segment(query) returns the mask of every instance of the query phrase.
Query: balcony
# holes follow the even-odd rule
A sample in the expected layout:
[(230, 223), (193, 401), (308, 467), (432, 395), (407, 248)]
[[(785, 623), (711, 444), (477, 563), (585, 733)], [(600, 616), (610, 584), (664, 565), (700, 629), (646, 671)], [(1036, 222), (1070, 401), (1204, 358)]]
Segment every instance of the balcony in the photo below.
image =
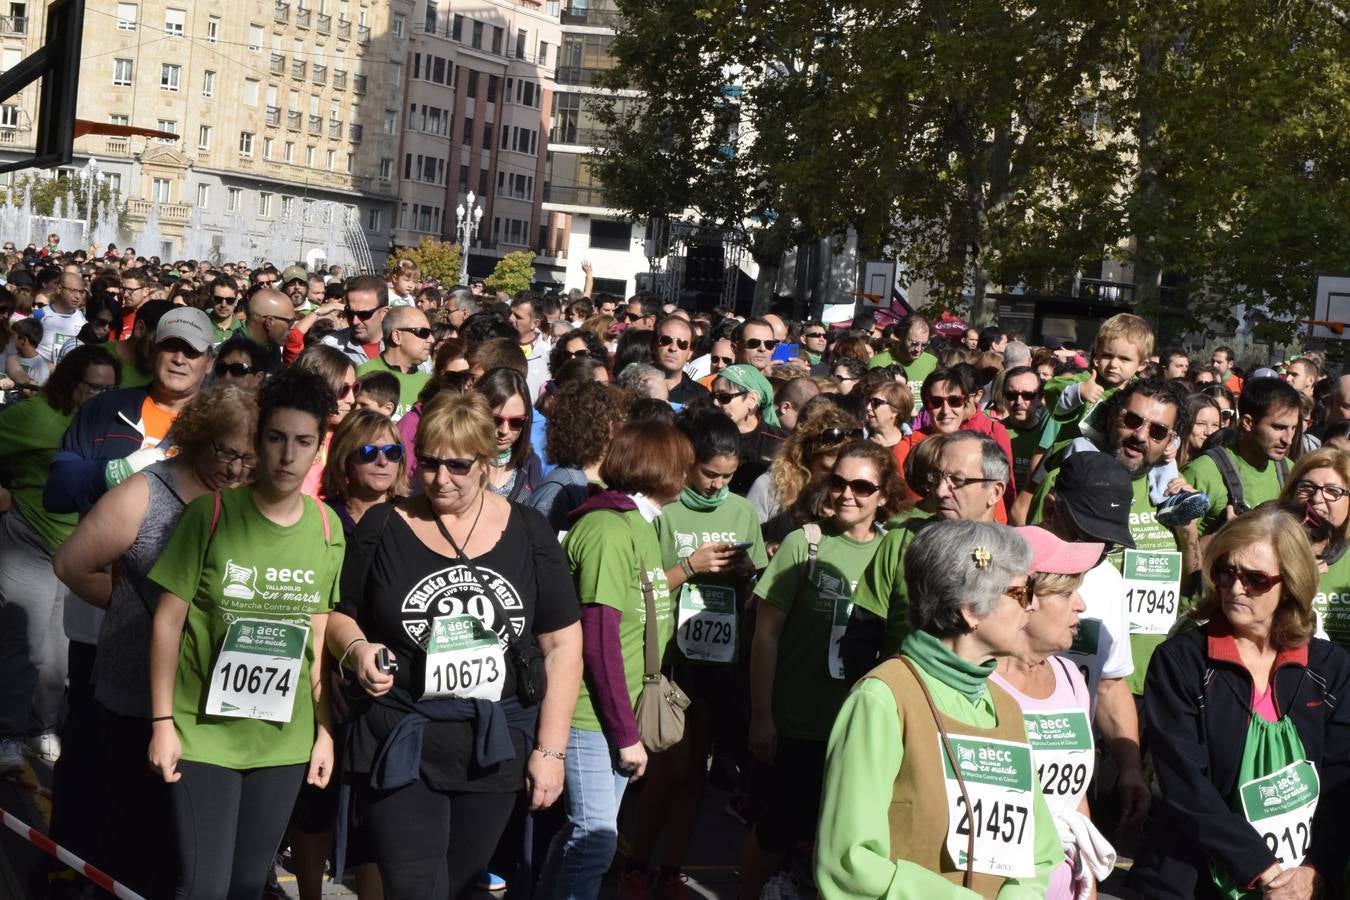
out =
[(328, 137), (331, 139), (341, 139), (343, 130), (343, 124), (341, 121), (330, 119), (328, 123)]
[(287, 116), (287, 129), (294, 131), (300, 131), (302, 124), (303, 114), (297, 110), (289, 110)]
[(346, 70), (338, 69), (334, 69), (333, 74), (333, 88), (336, 90), (346, 90), (347, 84), (347, 74)]
[(279, 23), (288, 23), (290, 16), (290, 4), (278, 2), (274, 7), (274, 20)]
[(566, 205), (603, 208), (607, 206), (603, 193), (603, 189), (598, 186), (566, 186), (546, 184), (544, 190), (544, 202)]
[(300, 80), (304, 80), (306, 76), (307, 62), (296, 59), (291, 61), (291, 75), (293, 79)]
[(323, 130), (323, 120), (321, 116), (317, 115), (310, 115), (308, 118), (308, 132), (312, 135), (321, 135)]
[(327, 65), (315, 63), (312, 68), (311, 77), (312, 83), (318, 85), (325, 85), (327, 78)]
[(617, 10), (579, 7), (563, 9), (560, 18), (561, 25), (571, 25), (595, 27), (618, 28), (622, 20), (621, 14)]
[(0, 16), (0, 34), (9, 35), (25, 35), (28, 30), (28, 18), (23, 16), (14, 16)]
[(117, 156), (125, 156), (129, 154), (129, 139), (125, 137), (107, 137), (105, 141), (105, 154)]
[(555, 80), (560, 85), (572, 85), (597, 86), (600, 82), (612, 69), (604, 68), (558, 65)]
[(605, 130), (601, 128), (590, 128), (580, 127), (572, 123), (555, 125), (549, 136), (550, 143), (597, 147), (604, 146)]
[(367, 87), (367, 76), (363, 74), (355, 74), (353, 77), (353, 89), (356, 94), (365, 94)]
[(311, 10), (304, 8), (298, 8), (296, 14), (296, 26), (307, 29), (311, 26)]
[(358, 25), (357, 30), (357, 42), (363, 45), (368, 45), (371, 40), (371, 30), (368, 26), (362, 25)]
[(567, 248), (559, 248), (541, 247), (536, 250), (536, 255), (541, 258), (548, 259), (567, 259)]
[(285, 73), (286, 61), (285, 55), (273, 52), (270, 58), (270, 74), (279, 76)]
[(348, 129), (348, 138), (354, 143), (359, 143), (362, 141), (363, 133), (363, 125), (352, 123)]
[(12, 126), (0, 126), (0, 144), (5, 146), (14, 145), (19, 143), (19, 133), (17, 128)]
[(319, 13), (316, 18), (316, 30), (321, 34), (330, 34), (332, 29), (332, 16), (329, 14)]
[(275, 127), (280, 124), (280, 111), (279, 107), (273, 106), (267, 106), (265, 112), (265, 120), (267, 125)]
[(346, 40), (351, 38), (352, 25), (351, 21), (343, 18), (339, 17), (337, 28), (338, 38)]
[[(160, 223), (187, 224), (190, 216), (191, 208), (188, 204), (178, 203), (164, 203), (160, 202), (157, 206)], [(145, 220), (156, 205), (152, 201), (131, 199), (126, 201), (126, 210), (129, 218), (134, 219)]]

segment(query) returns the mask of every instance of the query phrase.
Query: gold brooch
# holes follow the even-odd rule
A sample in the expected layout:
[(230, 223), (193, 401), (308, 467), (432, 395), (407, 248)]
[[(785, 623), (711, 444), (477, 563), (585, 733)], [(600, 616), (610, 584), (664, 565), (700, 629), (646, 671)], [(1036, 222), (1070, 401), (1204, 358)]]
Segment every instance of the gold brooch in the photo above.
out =
[(970, 555), (975, 564), (976, 568), (982, 570), (988, 567), (992, 561), (992, 557), (990, 553), (985, 547), (981, 546), (976, 548)]

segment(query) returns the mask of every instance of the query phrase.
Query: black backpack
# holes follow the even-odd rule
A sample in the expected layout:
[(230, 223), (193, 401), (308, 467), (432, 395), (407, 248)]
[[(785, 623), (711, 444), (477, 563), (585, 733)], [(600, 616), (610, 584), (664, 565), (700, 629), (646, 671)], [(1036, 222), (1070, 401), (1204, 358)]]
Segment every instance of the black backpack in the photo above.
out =
[[(1224, 484), (1231, 505), (1236, 515), (1241, 515), (1250, 510), (1245, 501), (1242, 482), (1231, 457), (1224, 446), (1216, 446), (1205, 451), (1204, 455), (1213, 461)], [(1288, 477), (1289, 467), (1287, 460), (1282, 459), (1275, 462), (1277, 480), (1280, 487), (1283, 488)]]

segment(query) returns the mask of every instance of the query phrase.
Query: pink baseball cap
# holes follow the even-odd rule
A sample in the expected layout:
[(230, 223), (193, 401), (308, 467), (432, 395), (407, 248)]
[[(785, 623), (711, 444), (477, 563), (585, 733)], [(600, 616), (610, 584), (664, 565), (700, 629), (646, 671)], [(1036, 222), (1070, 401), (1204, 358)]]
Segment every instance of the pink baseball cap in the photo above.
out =
[(1023, 526), (1014, 529), (1031, 547), (1033, 557), (1030, 573), (1063, 574), (1071, 575), (1085, 573), (1097, 565), (1101, 559), (1105, 544), (1097, 542), (1067, 542), (1040, 526)]

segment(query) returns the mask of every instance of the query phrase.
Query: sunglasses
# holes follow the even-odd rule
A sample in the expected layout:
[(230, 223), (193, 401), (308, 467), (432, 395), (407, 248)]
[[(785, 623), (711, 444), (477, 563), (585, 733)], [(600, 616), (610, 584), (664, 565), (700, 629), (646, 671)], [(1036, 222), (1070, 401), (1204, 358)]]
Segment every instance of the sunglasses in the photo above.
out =
[(755, 350), (762, 348), (766, 350), (773, 350), (779, 342), (775, 339), (763, 339), (751, 338), (743, 341), (742, 344), (746, 349)]
[(409, 333), (420, 339), (426, 340), (432, 336), (432, 329), (428, 327), (405, 327), (394, 329), (396, 331)]
[(348, 307), (346, 309), (346, 314), (349, 319), (356, 319), (362, 321), (367, 321), (383, 308), (378, 306), (371, 309), (358, 311)]
[(869, 409), (876, 410), (884, 406), (888, 406), (892, 405), (888, 401), (881, 397), (872, 397), (867, 400), (866, 404)]
[(1021, 400), (1028, 403), (1032, 402), (1042, 394), (1039, 390), (1025, 391), (1014, 391), (1010, 390), (1006, 392), (1006, 396), (1009, 401), (1016, 400)]
[(82, 384), (92, 393), (96, 395), (110, 391), (116, 388), (117, 384), (109, 384), (93, 383), (86, 380), (82, 380)]
[(747, 391), (736, 392), (736, 393), (721, 391), (716, 392), (712, 392), (712, 399), (717, 405), (724, 406), (729, 404), (737, 398), (746, 395)]
[(1310, 480), (1302, 479), (1294, 484), (1294, 493), (1301, 498), (1311, 500), (1319, 491), (1328, 502), (1336, 502), (1350, 495), (1350, 489), (1340, 485), (1326, 484), (1319, 484)]
[(581, 349), (562, 353), (563, 359), (574, 359), (586, 357), (590, 355), (590, 351), (585, 348)]
[(230, 363), (219, 362), (214, 368), (215, 374), (219, 377), (229, 376), (236, 378), (241, 378), (261, 372), (261, 368), (238, 362)]
[(424, 454), (418, 454), (416, 458), (419, 468), (426, 473), (438, 473), (443, 466), (453, 476), (463, 476), (468, 474), (474, 463), (474, 459), (442, 458)]
[(1240, 581), (1246, 591), (1252, 594), (1264, 594), (1282, 581), (1282, 574), (1270, 574), (1241, 569), (1231, 564), (1222, 564), (1214, 567), (1211, 571), (1211, 580), (1217, 585), (1223, 588), (1231, 588), (1235, 583)]
[(625, 317), (625, 321), (631, 324), (646, 318), (640, 314), (631, 312), (625, 312), (624, 317)]
[(1004, 593), (1014, 599), (1023, 610), (1028, 610), (1034, 598), (1032, 585), (1028, 583), (1023, 585), (1011, 586), (1005, 589)]
[(956, 410), (963, 408), (966, 402), (965, 396), (961, 394), (954, 394), (945, 396), (935, 395), (931, 395), (924, 400), (925, 404), (929, 410), (936, 412), (946, 407)]
[(709, 357), (712, 364), (719, 364), (723, 367), (727, 367), (734, 364), (734, 358), (717, 356), (714, 355)]
[(1221, 422), (1226, 422), (1234, 418), (1236, 411), (1232, 409), (1221, 409), (1219, 411)]
[(270, 321), (279, 321), (285, 323), (289, 328), (295, 321), (294, 317), (287, 317), (272, 315), (265, 315), (262, 317), (265, 322)]
[(837, 444), (852, 440), (862, 439), (864, 432), (860, 428), (844, 429), (832, 427), (823, 431), (812, 440), (814, 445), (824, 445)]
[(232, 304), (236, 303), (238, 299), (236, 295), (214, 295), (212, 299), (217, 304)]
[(497, 415), (493, 415), (493, 420), (496, 427), (500, 429), (504, 425), (508, 427), (511, 431), (521, 431), (529, 422), (529, 417), (523, 416), (513, 416), (509, 417)]
[(879, 486), (863, 479), (847, 479), (832, 473), (829, 477), (829, 485), (831, 492), (841, 494), (847, 489), (852, 491), (855, 497), (861, 498), (870, 497), (879, 490)]
[(661, 335), (658, 339), (658, 345), (662, 347), (666, 347), (672, 344), (676, 345), (679, 350), (687, 350), (691, 343), (685, 339), (681, 339), (668, 335)]
[(361, 463), (366, 464), (373, 463), (381, 456), (390, 463), (397, 463), (401, 461), (404, 454), (404, 450), (401, 444), (394, 443), (381, 445), (373, 444), (363, 444), (354, 451), (357, 460)]
[(93, 323), (96, 327), (105, 328), (110, 328), (112, 324), (112, 318), (103, 318), (101, 317), (94, 320)]
[(1147, 433), (1150, 440), (1156, 443), (1161, 443), (1171, 435), (1173, 429), (1160, 423), (1151, 421), (1129, 410), (1121, 412), (1121, 422), (1128, 431), (1134, 432), (1144, 425), (1148, 425)]
[(808, 332), (801, 335), (802, 339), (818, 339), (825, 338), (826, 334), (823, 332), (814, 331), (812, 332)]
[(349, 396), (354, 399), (361, 393), (362, 387), (361, 382), (357, 381), (356, 382), (344, 383), (338, 394), (338, 399), (341, 400), (345, 399)]

